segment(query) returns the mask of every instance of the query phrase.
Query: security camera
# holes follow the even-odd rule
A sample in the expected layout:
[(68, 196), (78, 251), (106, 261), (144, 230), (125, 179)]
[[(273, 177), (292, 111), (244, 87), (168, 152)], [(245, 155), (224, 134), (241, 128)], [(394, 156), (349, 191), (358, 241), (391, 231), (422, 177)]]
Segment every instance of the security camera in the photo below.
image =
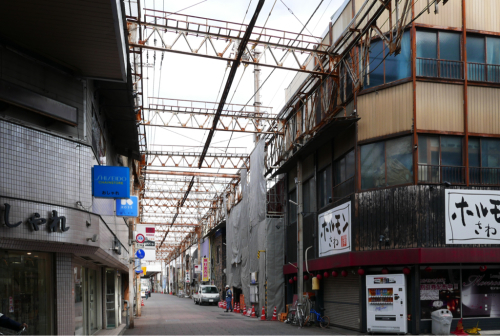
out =
[(87, 238), (87, 241), (91, 241), (95, 243), (96, 242), (98, 241), (99, 237), (97, 234), (95, 234), (91, 237), (93, 238)]

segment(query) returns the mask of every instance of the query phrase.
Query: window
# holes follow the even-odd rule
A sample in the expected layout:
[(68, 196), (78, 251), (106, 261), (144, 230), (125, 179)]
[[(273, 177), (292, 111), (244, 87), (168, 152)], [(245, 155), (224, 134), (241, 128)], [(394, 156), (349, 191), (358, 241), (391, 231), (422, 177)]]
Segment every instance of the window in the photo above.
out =
[(412, 147), (411, 136), (405, 136), (405, 137), (369, 144), (361, 146), (361, 188), (365, 190), (368, 189), (411, 183), (413, 175), (413, 170)]
[(332, 195), (332, 180), (331, 165), (327, 165), (329, 166), (318, 172), (318, 201), (319, 209), (329, 204), (329, 200)]
[(289, 225), (290, 224), (297, 222), (297, 214), (298, 208), (297, 210), (297, 205), (293, 203), (292, 202), (294, 202), (296, 203), (297, 201), (296, 189), (293, 189), (288, 195), (288, 199), (292, 201), (288, 203)]
[(462, 156), (462, 137), (454, 136), (419, 135), (418, 142), (418, 156), (419, 170), (418, 172), (419, 182), (430, 183), (442, 183), (447, 182), (460, 184), (465, 182), (464, 177), (464, 170)]
[(400, 54), (388, 56), (389, 50), (382, 40), (376, 40), (371, 42), (369, 57), (369, 68), (368, 70), (369, 76), (365, 77), (365, 87), (368, 88), (392, 82), (401, 79), (411, 77), (411, 52), (410, 35), (408, 31), (403, 34)]
[(461, 58), (461, 37), (460, 33), (436, 31), (417, 31), (417, 52), (416, 67), (418, 76), (425, 76), (458, 79), (463, 79), (463, 74)]
[(309, 179), (303, 183), (302, 188), (303, 200), (303, 206), (304, 216), (306, 216), (312, 214), (315, 210), (315, 205), (314, 207), (315, 202), (314, 193), (314, 180), (315, 179), (311, 178)]
[(355, 155), (354, 150), (352, 150), (334, 162), (334, 188), (333, 195), (335, 199), (338, 199), (346, 196), (354, 192), (354, 178), (353, 180), (355, 169)]
[(469, 152), (469, 180), (471, 184), (475, 184), (496, 185), (500, 184), (500, 139), (484, 138), (470, 138), (468, 146)]
[(103, 132), (100, 124), (98, 118), (97, 113), (94, 107), (92, 105), (92, 146), (95, 156), (99, 160), (99, 164), (106, 164), (106, 145)]
[(471, 36), (467, 35), (467, 57), (468, 79), (472, 81), (486, 81), (500, 83), (500, 38), (496, 37), (486, 37), (473, 35)]
[(220, 262), (220, 246), (217, 246), (217, 250), (216, 255), (217, 264), (221, 263)]

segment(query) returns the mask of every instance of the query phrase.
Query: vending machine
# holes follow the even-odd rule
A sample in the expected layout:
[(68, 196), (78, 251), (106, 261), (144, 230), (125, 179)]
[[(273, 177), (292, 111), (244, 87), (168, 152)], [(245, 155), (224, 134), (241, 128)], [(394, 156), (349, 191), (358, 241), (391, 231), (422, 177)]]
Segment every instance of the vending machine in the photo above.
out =
[(399, 334), (407, 332), (407, 311), (405, 274), (394, 274), (390, 275), (366, 275), (367, 320), (367, 331), (373, 333), (373, 332), (388, 333), (395, 333)]

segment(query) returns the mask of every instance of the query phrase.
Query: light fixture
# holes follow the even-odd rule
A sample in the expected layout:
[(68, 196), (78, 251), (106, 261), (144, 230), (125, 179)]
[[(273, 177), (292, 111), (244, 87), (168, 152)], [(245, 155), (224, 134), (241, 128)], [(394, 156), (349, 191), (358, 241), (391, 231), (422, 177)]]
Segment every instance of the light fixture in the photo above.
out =
[(333, 277), (337, 277), (338, 276), (338, 272), (336, 271), (332, 271), (332, 275)]
[(429, 266), (428, 265), (425, 269), (425, 271), (429, 273), (433, 271), (431, 267)]
[(31, 255), (31, 252), (27, 252), (27, 255)]
[(404, 268), (403, 269), (403, 274), (408, 275), (412, 272), (411, 271), (410, 268), (406, 267)]
[(365, 275), (365, 270), (361, 268), (360, 267), (357, 271), (358, 275), (362, 276)]
[(342, 270), (341, 274), (343, 277), (347, 277), (348, 273), (346, 270)]
[(97, 242), (99, 237), (97, 236), (99, 235), (95, 234), (90, 238), (87, 238), (87, 241)]

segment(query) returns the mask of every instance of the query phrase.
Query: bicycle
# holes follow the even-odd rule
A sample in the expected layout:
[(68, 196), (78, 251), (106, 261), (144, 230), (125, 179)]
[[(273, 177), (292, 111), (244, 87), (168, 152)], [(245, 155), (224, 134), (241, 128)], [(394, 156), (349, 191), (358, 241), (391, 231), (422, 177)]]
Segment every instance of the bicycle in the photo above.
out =
[[(313, 309), (311, 309), (310, 312), (310, 314), (315, 314), (316, 316), (316, 322), (318, 322), (321, 328), (325, 328), (329, 326), (329, 317), (324, 315), (322, 317), (321, 314), (317, 312)], [(310, 322), (310, 316), (312, 315), (310, 315), (306, 318), (305, 323), (306, 324)], [(319, 308), (323, 311), (326, 310), (323, 308)]]
[(26, 328), (24, 327), (18, 332), (16, 332), (12, 334), (3, 334), (0, 330), (0, 335), (20, 335), (24, 333), (25, 331), (26, 333)]
[(293, 306), (295, 307), (290, 310), (288, 314), (287, 319), (292, 325), (301, 327), (305, 325), (305, 323), (306, 319), (304, 310), (302, 307), (304, 304), (297, 303)]

